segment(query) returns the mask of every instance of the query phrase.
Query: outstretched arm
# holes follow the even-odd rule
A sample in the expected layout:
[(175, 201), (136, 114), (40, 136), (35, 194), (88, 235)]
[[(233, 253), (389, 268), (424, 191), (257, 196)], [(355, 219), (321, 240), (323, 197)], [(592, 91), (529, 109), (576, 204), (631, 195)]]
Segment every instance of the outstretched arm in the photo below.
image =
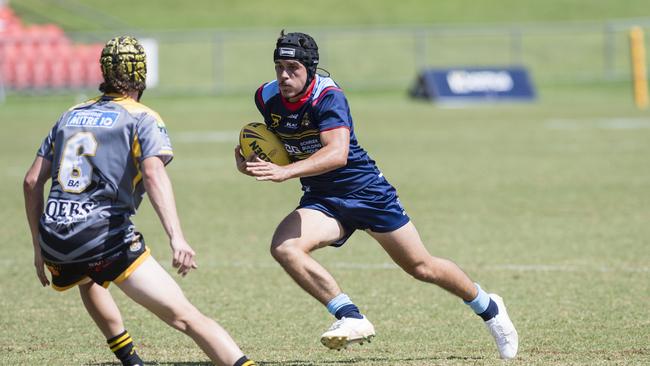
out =
[(346, 128), (337, 128), (320, 133), (322, 148), (317, 151), (308, 158), (285, 166), (279, 166), (275, 164), (264, 161), (258, 158), (254, 161), (246, 163), (246, 170), (258, 180), (268, 180), (276, 182), (281, 182), (293, 178), (313, 176), (322, 174), (337, 169), (346, 165), (348, 155), (350, 139), (350, 131)]
[(44, 270), (44, 264), (41, 253), (39, 241), (39, 220), (43, 212), (44, 202), (44, 186), (51, 174), (51, 162), (38, 155), (27, 172), (23, 184), (25, 208), (31, 234), (34, 253), (34, 264), (36, 269), (37, 277), (43, 286), (49, 285), (49, 281)]
[(157, 214), (166, 233), (170, 240), (170, 244), (173, 252), (173, 266), (178, 269), (178, 273), (184, 276), (192, 269), (197, 268), (195, 260), (195, 253), (185, 239), (183, 234), (178, 216), (173, 192), (171, 182), (168, 176), (163, 161), (158, 157), (154, 156), (143, 159), (141, 167), (144, 185), (153, 207)]

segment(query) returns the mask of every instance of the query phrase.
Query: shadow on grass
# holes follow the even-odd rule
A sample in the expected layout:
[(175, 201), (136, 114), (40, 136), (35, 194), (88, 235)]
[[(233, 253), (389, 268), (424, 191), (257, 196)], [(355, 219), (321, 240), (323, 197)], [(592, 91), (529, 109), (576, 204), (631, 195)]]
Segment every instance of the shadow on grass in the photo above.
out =
[[(380, 357), (361, 357), (349, 359), (335, 360), (322, 360), (318, 361), (296, 360), (270, 361), (264, 361), (262, 360), (256, 361), (258, 366), (271, 366), (275, 365), (282, 366), (312, 366), (335, 365), (353, 365), (359, 363), (381, 363), (391, 365), (395, 365), (404, 362), (427, 361), (456, 360), (476, 361), (484, 358), (482, 357), (453, 356), (441, 357), (429, 356), (431, 357), (414, 357), (402, 358)], [(164, 362), (148, 361), (146, 365), (169, 366), (212, 366), (212, 363), (200, 362), (186, 362), (182, 361), (174, 362)], [(104, 363), (90, 364), (87, 366), (121, 366), (115, 362), (113, 363)]]
[(404, 358), (382, 357), (361, 357), (349, 359), (312, 361), (300, 360), (268, 361), (258, 361), (258, 365), (262, 366), (266, 365), (297, 366), (309, 366), (332, 365), (353, 365), (359, 363), (375, 363), (391, 365), (397, 365), (403, 362), (430, 361), (432, 362), (444, 360), (471, 360), (475, 361), (483, 359), (483, 357), (450, 356), (446, 357), (439, 357), (432, 356), (428, 357), (408, 357)]

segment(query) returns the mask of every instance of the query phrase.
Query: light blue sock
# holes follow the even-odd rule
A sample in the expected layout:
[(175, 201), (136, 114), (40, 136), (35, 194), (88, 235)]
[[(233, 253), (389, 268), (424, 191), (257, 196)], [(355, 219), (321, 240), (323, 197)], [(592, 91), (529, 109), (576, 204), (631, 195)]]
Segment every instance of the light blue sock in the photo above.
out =
[(349, 305), (354, 305), (350, 298), (346, 294), (342, 293), (341, 293), (334, 298), (328, 302), (327, 307), (328, 311), (333, 315), (335, 315), (339, 309), (340, 309), (344, 306)]
[(486, 311), (490, 303), (490, 298), (488, 294), (478, 285), (480, 284), (475, 283), (478, 293), (476, 297), (471, 301), (464, 301), (465, 304), (469, 305), (476, 314), (480, 314)]

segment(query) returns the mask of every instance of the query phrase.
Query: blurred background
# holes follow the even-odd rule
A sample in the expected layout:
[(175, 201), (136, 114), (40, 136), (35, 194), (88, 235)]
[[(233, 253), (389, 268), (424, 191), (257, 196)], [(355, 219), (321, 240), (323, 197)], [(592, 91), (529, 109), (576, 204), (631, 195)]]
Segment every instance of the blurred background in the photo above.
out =
[(632, 26), (650, 29), (650, 7), (645, 0), (574, 0), (570, 1), (552, 0), (542, 2), (505, 0), (478, 2), (466, 0), (421, 1), (415, 0), (393, 1), (331, 1), (308, 4), (285, 1), (223, 1), (196, 0), (189, 3), (166, 0), (157, 1), (3, 0), (0, 4), (0, 53), (2, 81), (6, 92), (58, 92), (63, 90), (94, 89), (101, 77), (97, 61), (103, 43), (115, 35), (128, 33), (149, 41), (150, 59), (158, 63), (149, 67), (158, 79), (150, 82), (151, 90), (162, 94), (222, 94), (247, 92), (269, 77), (268, 68), (275, 40), (281, 29), (310, 32), (318, 41), (321, 54), (321, 66), (331, 72), (348, 91), (407, 90), (419, 71), (427, 67), (444, 67), (525, 65), (539, 86), (628, 82), (630, 78), (629, 31)]
[[(311, 33), (320, 46), (321, 64), (347, 93), (358, 139), (400, 194), (400, 199), (432, 254), (454, 260), (485, 288), (503, 296), (520, 335), (520, 353), (511, 365), (650, 365), (650, 224), (650, 114), (634, 102), (630, 32), (636, 26), (646, 35), (640, 44), (650, 50), (650, 4), (648, 0), (329, 0), (325, 1), (199, 0), (0, 0), (0, 226), (0, 365), (118, 365), (73, 290), (61, 294), (41, 288), (34, 273), (31, 243), (23, 209), (22, 180), (42, 140), (60, 115), (71, 106), (97, 95), (100, 78), (98, 59), (103, 43), (115, 36), (132, 33), (146, 44), (149, 60), (149, 86), (142, 101), (162, 115), (174, 146), (175, 160), (168, 167), (186, 237), (198, 254), (199, 269), (178, 283), (198, 308), (219, 321), (260, 365), (314, 366), (351, 365), (502, 365), (482, 322), (455, 298), (436, 287), (417, 282), (402, 272), (369, 236), (358, 232), (340, 249), (324, 249), (314, 253), (375, 324), (379, 335), (371, 345), (331, 353), (317, 339), (332, 320), (326, 310), (302, 291), (269, 255), (268, 246), (277, 223), (296, 206), (301, 194), (298, 180), (277, 184), (257, 182), (235, 171), (232, 151), (243, 124), (261, 119), (252, 99), (256, 88), (275, 77), (271, 55), (281, 29)], [(110, 286), (141, 355), (153, 365), (205, 365), (206, 357), (188, 338), (172, 330)], [(408, 96), (424, 70), (466, 70), (486, 67), (490, 73), (455, 73), (460, 85), (486, 89), (482, 103), (453, 104), (416, 100)], [(134, 220), (158, 261), (172, 273), (168, 242), (153, 209), (144, 201)], [(536, 96), (523, 104), (497, 99), (491, 87), (507, 85), (504, 70), (525, 69)]]

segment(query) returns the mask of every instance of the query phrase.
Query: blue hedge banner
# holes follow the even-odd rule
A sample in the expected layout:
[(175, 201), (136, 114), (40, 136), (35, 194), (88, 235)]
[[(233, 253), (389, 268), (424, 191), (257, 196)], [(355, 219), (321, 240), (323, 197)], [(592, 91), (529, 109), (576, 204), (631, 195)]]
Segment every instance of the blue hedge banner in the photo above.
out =
[(411, 95), (432, 100), (441, 103), (459, 103), (486, 102), (507, 100), (522, 101), (531, 101), (535, 99), (536, 95), (532, 82), (526, 69), (520, 66), (511, 66), (509, 67), (474, 67), (452, 68), (434, 68), (423, 70), (418, 77), (416, 84), (411, 91)]

